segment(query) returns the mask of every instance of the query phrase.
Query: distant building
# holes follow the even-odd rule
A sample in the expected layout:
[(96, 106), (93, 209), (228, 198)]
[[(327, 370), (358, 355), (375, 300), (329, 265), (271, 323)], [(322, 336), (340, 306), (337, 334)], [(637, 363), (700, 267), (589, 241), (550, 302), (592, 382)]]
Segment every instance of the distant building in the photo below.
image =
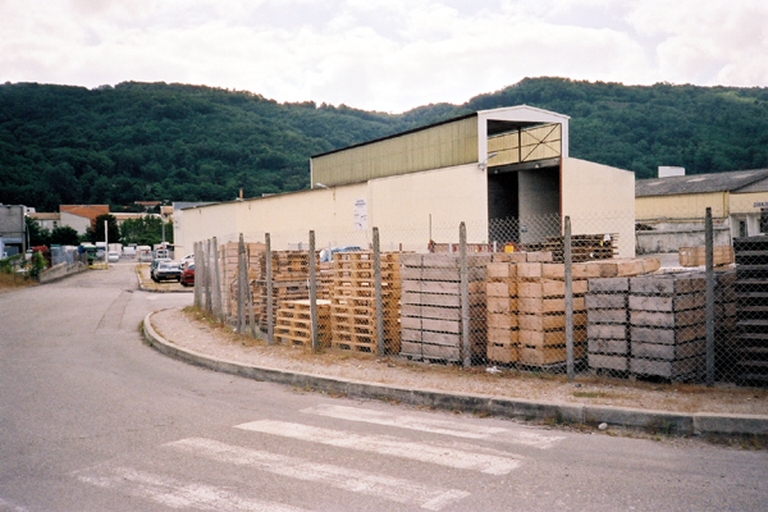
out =
[(81, 235), (85, 234), (88, 229), (94, 229), (96, 218), (101, 215), (110, 214), (109, 205), (60, 205), (59, 209), (60, 217), (60, 225), (65, 226), (69, 226), (76, 230)]
[(235, 241), (241, 232), (248, 240), (263, 240), (267, 231), (276, 250), (294, 247), (306, 240), (308, 229), (315, 231), (318, 247), (349, 245), (369, 247), (372, 227), (379, 227), (382, 249), (423, 250), (432, 241), (456, 241), (460, 222), (466, 222), (468, 242), (478, 244), (532, 243), (561, 235), (565, 216), (571, 219), (573, 233), (617, 234), (619, 255), (634, 257), (634, 173), (569, 157), (569, 116), (522, 105), (484, 111), (311, 157), (310, 190), (181, 209), (174, 238), (178, 249), (190, 253), (194, 242), (216, 237), (220, 242)]
[(25, 217), (26, 207), (21, 205), (4, 205), (0, 204), (0, 238), (2, 238), (2, 249), (5, 254), (0, 254), (0, 257), (11, 256), (17, 254), (26, 252), (28, 243), (26, 229)]
[(759, 235), (768, 233), (768, 169), (703, 174), (670, 176), (651, 179), (638, 180), (635, 185), (637, 229), (637, 247), (639, 253), (676, 252), (680, 247), (704, 245), (704, 219), (707, 206), (711, 207), (716, 245), (730, 245), (733, 238)]

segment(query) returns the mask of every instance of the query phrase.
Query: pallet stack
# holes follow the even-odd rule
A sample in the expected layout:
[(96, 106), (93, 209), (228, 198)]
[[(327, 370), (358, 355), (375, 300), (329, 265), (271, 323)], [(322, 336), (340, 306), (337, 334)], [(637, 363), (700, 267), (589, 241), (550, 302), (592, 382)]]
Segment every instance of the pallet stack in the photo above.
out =
[[(334, 254), (333, 284), (330, 296), (330, 308), (332, 335), (331, 344), (332, 348), (377, 354), (378, 340), (376, 321), (376, 305), (373, 252), (360, 252), (346, 252)], [(400, 327), (398, 323), (400, 295), (400, 284), (399, 253), (381, 253), (382, 303), (384, 346), (386, 353), (396, 353), (400, 351), (399, 341)]]
[(518, 311), (517, 282), (517, 263), (526, 261), (526, 253), (497, 253), (492, 255), (492, 260), (487, 266), (486, 298), (487, 304), (487, 357), (489, 361), (505, 364), (517, 362), (519, 358), (519, 334)]
[(738, 355), (737, 370), (741, 381), (747, 383), (759, 383), (765, 385), (768, 381), (768, 236), (761, 236), (735, 239), (734, 243), (737, 277), (735, 283), (739, 311), (737, 326), (738, 343), (740, 348)]
[[(308, 281), (309, 277), (309, 253), (305, 251), (272, 251), (272, 296), (274, 317), (272, 321), (276, 321), (277, 308), (285, 301), (309, 299)], [(266, 253), (262, 253), (257, 265), (252, 265), (249, 274), (251, 280), (255, 315), (258, 322), (264, 330), (267, 324), (267, 297), (266, 274)], [(322, 296), (318, 286), (318, 297)]]
[(589, 278), (588, 289), (585, 299), (587, 313), (588, 363), (590, 368), (612, 372), (625, 372), (629, 370), (630, 350), (628, 338), (628, 312), (629, 278), (624, 277)]
[[(309, 300), (287, 300), (282, 302), (277, 311), (274, 338), (276, 342), (296, 346), (311, 348), (312, 323), (311, 318), (311, 306)], [(320, 347), (330, 347), (331, 322), (330, 317), (330, 300), (317, 300), (317, 340)]]
[[(221, 290), (223, 294), (227, 299), (223, 301), (223, 306), (225, 315), (232, 317), (237, 315), (238, 289), (239, 291), (238, 278), (238, 268), (239, 242), (231, 242), (219, 246), (219, 261), (221, 280)], [(264, 243), (245, 243), (246, 259), (246, 264), (249, 282), (253, 283), (255, 276), (252, 270), (258, 268), (266, 247)]]
[(672, 380), (687, 380), (701, 377), (706, 370), (705, 281), (703, 274), (668, 274), (636, 277), (631, 279), (628, 305), (630, 322), (630, 371), (635, 375), (660, 377)]
[[(528, 261), (517, 265), (520, 357), (519, 361), (522, 365), (540, 367), (566, 362), (565, 297), (564, 264)], [(573, 337), (574, 359), (584, 358), (586, 339), (586, 313), (584, 303), (584, 295), (587, 289), (586, 266), (581, 264), (574, 264), (572, 284), (573, 298)]]
[[(572, 262), (584, 262), (594, 260), (601, 260), (615, 258), (618, 254), (618, 234), (595, 234), (591, 235), (586, 234), (582, 235), (572, 235), (571, 240)], [(558, 262), (564, 262), (564, 237), (549, 237), (542, 243), (541, 250), (551, 252), (553, 256), (553, 261)]]
[[(702, 246), (695, 247), (679, 247), (679, 262), (681, 267), (689, 267), (704, 266), (706, 262), (705, 248)], [(723, 267), (734, 263), (734, 251), (732, 246), (713, 246), (713, 265), (716, 267)]]
[[(402, 285), (402, 310), (401, 314), (402, 338), (400, 354), (416, 360), (429, 360), (451, 362), (463, 361), (461, 290), (460, 257), (454, 254), (432, 254), (404, 254), (400, 256)], [(468, 329), (470, 334), (470, 357), (475, 360), (484, 359), (486, 355), (486, 266), (492, 260), (490, 255), (473, 254), (467, 256), (469, 321)]]
[(716, 375), (718, 379), (734, 381), (739, 378), (736, 358), (739, 353), (739, 341), (737, 335), (738, 313), (738, 296), (736, 291), (737, 273), (734, 269), (715, 272), (716, 281), (715, 286), (715, 339)]

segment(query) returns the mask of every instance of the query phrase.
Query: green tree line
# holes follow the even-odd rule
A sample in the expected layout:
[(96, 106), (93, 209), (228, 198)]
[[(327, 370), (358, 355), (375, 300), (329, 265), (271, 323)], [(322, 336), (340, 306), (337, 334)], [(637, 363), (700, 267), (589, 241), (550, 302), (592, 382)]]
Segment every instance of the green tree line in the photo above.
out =
[(577, 81), (559, 78), (526, 79), (502, 90), (472, 98), (463, 105), (433, 104), (395, 115), (313, 103), (278, 103), (253, 93), (190, 85), (130, 82), (96, 88), (21, 83), (0, 85), (0, 203), (29, 205), (41, 211), (57, 211), (60, 204), (109, 204), (113, 211), (140, 211), (134, 201), (219, 201), (236, 199), (241, 189), (246, 197), (303, 189), (309, 186), (309, 156), (455, 117), (472, 111), (524, 104), (570, 115), (570, 155), (636, 172), (637, 177), (652, 177), (659, 165), (685, 166), (689, 174), (768, 167), (768, 88), (701, 87), (689, 85), (624, 86), (620, 84)]

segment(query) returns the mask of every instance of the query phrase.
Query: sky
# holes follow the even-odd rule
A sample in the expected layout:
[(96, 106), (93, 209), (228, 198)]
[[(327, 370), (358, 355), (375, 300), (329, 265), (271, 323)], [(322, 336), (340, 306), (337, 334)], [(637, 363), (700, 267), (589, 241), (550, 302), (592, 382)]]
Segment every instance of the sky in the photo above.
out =
[(181, 83), (248, 91), (281, 102), (311, 101), (397, 114), (419, 106), (443, 102), (460, 104), (479, 94), (495, 92), (528, 77), (555, 76), (571, 79), (641, 85), (659, 83), (768, 87), (768, 0), (0, 0), (0, 83), (32, 82), (96, 87), (128, 81)]

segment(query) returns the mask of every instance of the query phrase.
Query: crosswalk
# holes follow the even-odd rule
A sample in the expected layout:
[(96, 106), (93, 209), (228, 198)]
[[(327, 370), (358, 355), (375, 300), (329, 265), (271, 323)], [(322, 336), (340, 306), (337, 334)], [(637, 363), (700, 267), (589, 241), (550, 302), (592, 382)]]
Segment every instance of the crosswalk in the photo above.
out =
[[(253, 435), (252, 442), (233, 443), (202, 437), (184, 438), (157, 446), (160, 452), (184, 460), (205, 461), (243, 469), (256, 477), (263, 475), (316, 485), (328, 490), (400, 504), (409, 509), (439, 511), (460, 503), (472, 494), (472, 486), (439, 485), (434, 479), (394, 476), (383, 471), (371, 471), (322, 460), (310, 447), (328, 447), (382, 461), (373, 467), (386, 466), (385, 461), (404, 461), (448, 470), (502, 477), (520, 469), (530, 457), (513, 451), (517, 446), (524, 450), (547, 450), (556, 446), (565, 437), (518, 426), (502, 427), (485, 425), (482, 420), (456, 421), (424, 413), (394, 413), (363, 407), (352, 407), (326, 403), (300, 410), (306, 421), (292, 422), (275, 419), (260, 419), (232, 426), (234, 431)], [(179, 476), (118, 463), (104, 463), (72, 474), (80, 482), (176, 510), (254, 510), (273, 512), (309, 510), (286, 503), (238, 493), (233, 487), (187, 480)], [(279, 440), (296, 447), (290, 454), (280, 453)], [(482, 444), (482, 440), (493, 440), (495, 448)], [(333, 428), (316, 424), (332, 420)], [(417, 441), (407, 436), (409, 432), (416, 435)]]

